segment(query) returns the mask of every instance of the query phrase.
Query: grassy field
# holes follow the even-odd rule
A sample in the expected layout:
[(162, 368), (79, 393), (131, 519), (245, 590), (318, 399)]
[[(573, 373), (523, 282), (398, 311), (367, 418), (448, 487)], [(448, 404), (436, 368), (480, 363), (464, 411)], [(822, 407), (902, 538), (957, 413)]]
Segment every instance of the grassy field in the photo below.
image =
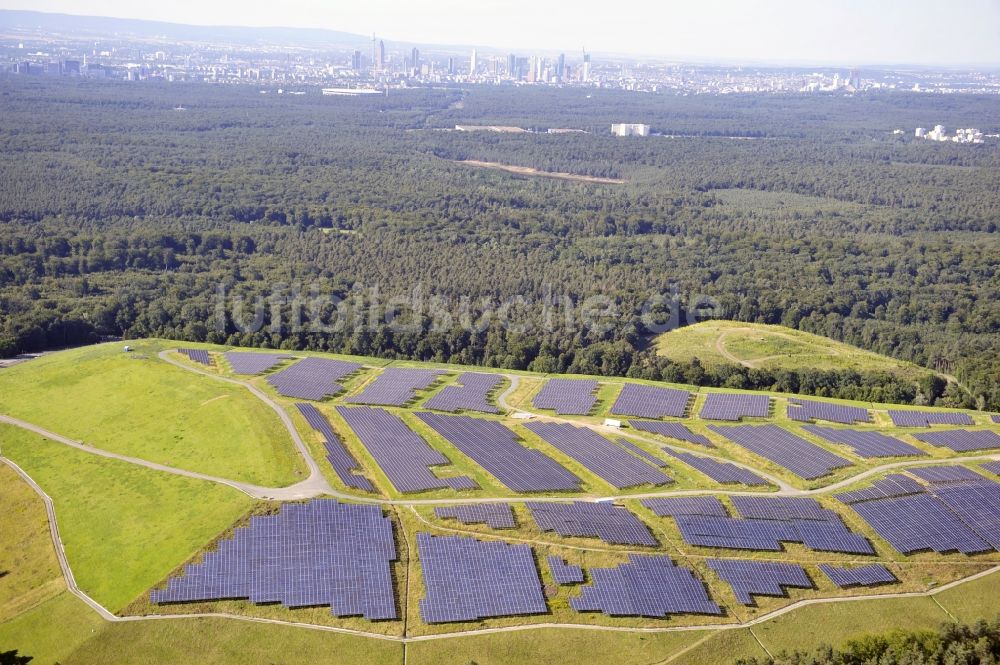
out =
[(276, 415), (245, 389), (191, 373), (158, 360), (155, 353), (164, 347), (157, 343), (136, 342), (133, 354), (122, 353), (120, 344), (107, 344), (56, 353), (0, 371), (0, 412), (10, 415), (103, 449), (190, 470), (241, 481), (272, 486), (292, 484), (304, 476), (305, 466)]
[(67, 591), (16, 617), (0, 624), (0, 651), (16, 649), (24, 656), (32, 657), (31, 665), (51, 665), (65, 662), (75, 649), (88, 640), (100, 634), (108, 625), (90, 607)]
[(656, 340), (656, 347), (659, 354), (678, 361), (688, 361), (697, 357), (706, 368), (728, 363), (767, 369), (808, 369), (831, 370), (853, 369), (859, 371), (886, 372), (908, 379), (916, 379), (928, 373), (926, 369), (816, 335), (780, 326), (717, 320), (712, 320), (677, 329), (660, 335)]

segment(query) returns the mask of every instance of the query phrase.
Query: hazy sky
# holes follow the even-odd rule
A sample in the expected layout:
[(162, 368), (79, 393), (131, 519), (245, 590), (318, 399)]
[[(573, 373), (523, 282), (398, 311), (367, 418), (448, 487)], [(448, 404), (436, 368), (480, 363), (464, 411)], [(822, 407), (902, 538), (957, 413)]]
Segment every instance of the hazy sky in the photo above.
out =
[(514, 49), (587, 50), (737, 62), (765, 60), (814, 64), (923, 63), (944, 65), (966, 63), (1000, 64), (1000, 0), (674, 0), (622, 2), (611, 0), (377, 0), (287, 0), (264, 2), (245, 0), (172, 0), (154, 3), (130, 0), (0, 0), (0, 8), (151, 19), (194, 24), (321, 27), (365, 34), (376, 32), (387, 39), (431, 43), (474, 44)]

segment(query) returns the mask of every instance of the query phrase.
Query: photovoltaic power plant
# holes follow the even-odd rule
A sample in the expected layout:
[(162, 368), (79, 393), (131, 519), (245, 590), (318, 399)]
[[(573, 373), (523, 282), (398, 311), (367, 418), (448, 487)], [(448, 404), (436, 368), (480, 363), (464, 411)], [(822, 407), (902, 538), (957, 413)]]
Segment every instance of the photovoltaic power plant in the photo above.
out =
[(183, 576), (171, 578), (165, 589), (151, 591), (151, 602), (163, 603), (242, 599), (257, 603), (280, 603), (287, 607), (329, 605), (334, 616), (361, 616), (373, 620), (396, 619), (397, 615), (390, 563), (397, 558), (391, 520), (384, 517), (380, 506), (344, 504), (328, 499), (319, 499), (301, 504), (283, 504), (278, 514), (252, 517), (248, 526), (237, 528), (232, 538), (220, 542), (217, 550), (206, 554), (201, 563), (188, 565)]
[(815, 499), (795, 497), (777, 497), (734, 495), (731, 499), (736, 510), (743, 517), (749, 518), (783, 520), (795, 519), (818, 520), (827, 521), (840, 519), (835, 512), (824, 508)]
[(492, 617), (540, 614), (548, 612), (531, 547), (521, 544), (511, 544), (495, 541), (485, 542), (470, 538), (454, 536), (435, 536), (421, 531), (416, 535), (426, 595), (419, 603), (421, 618), (427, 624), (460, 621), (472, 621)]
[(767, 395), (759, 394), (709, 393), (699, 413), (700, 418), (712, 420), (738, 421), (744, 417), (756, 417), (763, 418), (768, 416), (770, 407), (770, 399)]
[(403, 494), (450, 487), (457, 490), (478, 488), (478, 483), (466, 476), (439, 478), (430, 472), (429, 466), (444, 465), (452, 463), (444, 455), (429, 446), (419, 435), (414, 432), (396, 415), (384, 410), (364, 406), (354, 407), (339, 406), (337, 410), (377, 462), (394, 487)]
[(514, 432), (499, 422), (466, 416), (452, 416), (422, 412), (416, 415), (441, 436), (499, 480), (505, 487), (517, 492), (577, 491), (581, 489), (582, 481), (551, 458), (536, 450), (527, 448), (519, 443)]
[(710, 598), (703, 583), (687, 568), (675, 566), (668, 556), (653, 556), (638, 555), (630, 557), (628, 562), (613, 568), (590, 568), (592, 584), (582, 588), (579, 597), (569, 599), (571, 606), (578, 611), (599, 611), (611, 616), (635, 616), (660, 618), (675, 614), (697, 614), (720, 615), (722, 610)]
[(358, 363), (311, 357), (307, 357), (277, 372), (266, 377), (266, 381), (280, 394), (287, 397), (319, 401), (342, 392), (345, 388), (337, 382), (353, 374), (363, 367)]
[(444, 372), (436, 370), (430, 370), (411, 368), (390, 367), (385, 369), (375, 380), (364, 388), (361, 393), (344, 399), (348, 403), (393, 406), (402, 406), (415, 399), (415, 391), (425, 389), (432, 385)]
[(240, 375), (258, 375), (271, 369), (286, 360), (295, 358), (292, 356), (283, 354), (240, 351), (229, 351), (224, 354), (234, 373)]
[(850, 461), (826, 450), (778, 426), (769, 424), (757, 426), (751, 425), (725, 426), (708, 425), (710, 429), (752, 452), (771, 461), (804, 479), (813, 479), (828, 475), (835, 469), (853, 465)]
[(888, 413), (894, 424), (900, 427), (926, 427), (936, 424), (961, 425), (974, 425), (973, 421), (968, 414), (953, 412), (929, 412), (913, 410), (899, 410), (889, 409)]
[(502, 383), (503, 379), (502, 375), (481, 373), (464, 372), (457, 379), (457, 384), (445, 386), (441, 391), (432, 397), (424, 404), (425, 408), (446, 412), (469, 411), (497, 414), (499, 409), (488, 402), (489, 395)]
[(821, 571), (837, 586), (841, 588), (858, 587), (868, 587), (894, 583), (898, 582), (896, 576), (881, 564), (875, 564), (859, 567), (850, 568), (833, 566), (828, 564), (818, 564)]
[(997, 461), (988, 463), (982, 465), (982, 468), (996, 475), (1000, 475), (1000, 461)]
[(991, 421), (994, 423), (1000, 423), (1000, 415), (991, 415)]
[(871, 418), (868, 410), (859, 407), (795, 398), (789, 398), (788, 402), (787, 413), (790, 419), (805, 422), (821, 420), (846, 424), (853, 424), (857, 422), (870, 422)]
[(673, 517), (683, 515), (715, 516), (728, 517), (729, 513), (719, 499), (713, 496), (698, 496), (696, 497), (676, 497), (648, 499), (641, 501), (642, 505), (653, 511), (656, 515), (664, 517)]
[(592, 430), (565, 423), (539, 422), (526, 423), (525, 427), (562, 452), (575, 460), (599, 477), (618, 489), (633, 487), (646, 484), (659, 485), (672, 484), (673, 480), (658, 468), (629, 453)]
[(748, 469), (736, 465), (728, 462), (721, 462), (710, 458), (688, 453), (673, 450), (669, 448), (664, 448), (664, 452), (694, 468), (718, 483), (725, 484), (741, 484), (749, 486), (768, 486), (768, 481)]
[(666, 468), (668, 465), (666, 461), (656, 457), (650, 453), (629, 441), (620, 437), (616, 442), (622, 447), (645, 460), (651, 464), (661, 468)]
[(465, 524), (484, 524), (495, 529), (508, 529), (516, 527), (515, 516), (511, 505), (503, 503), (489, 503), (485, 504), (474, 504), (435, 508), (435, 516), (439, 518), (453, 518)]
[(956, 465), (950, 465), (946, 466), (937, 466), (919, 467), (908, 469), (909, 473), (930, 484), (945, 484), (975, 482), (986, 481), (984, 477), (965, 467)]
[(375, 488), (368, 479), (360, 475), (361, 468), (357, 461), (346, 448), (331, 427), (324, 415), (312, 404), (296, 403), (296, 407), (312, 428), (321, 434), (324, 439), (324, 446), (327, 452), (327, 459), (342, 482), (349, 487), (369, 492), (375, 492)]
[(707, 447), (714, 447), (711, 441), (703, 435), (694, 433), (684, 424), (673, 422), (630, 420), (629, 425), (634, 429)]
[(559, 585), (581, 583), (585, 580), (582, 569), (578, 566), (567, 564), (561, 557), (554, 555), (550, 555), (547, 559), (552, 576), (555, 582)]
[(925, 452), (910, 444), (893, 437), (874, 431), (868, 431), (832, 428), (812, 425), (805, 425), (803, 429), (830, 442), (849, 446), (858, 457), (871, 458), (902, 456), (925, 456)]
[(612, 414), (654, 419), (667, 416), (674, 417), (684, 417), (692, 394), (685, 390), (626, 383), (610, 410)]
[(595, 393), (598, 387), (597, 380), (555, 379), (548, 380), (532, 401), (533, 406), (538, 409), (553, 410), (560, 415), (587, 415), (593, 408), (597, 400)]
[(979, 482), (957, 483), (933, 486), (933, 494), (980, 537), (994, 549), (1000, 551), (1000, 484), (983, 479)]
[(610, 544), (629, 545), (656, 546), (657, 542), (647, 526), (638, 518), (625, 508), (608, 503), (586, 503), (582, 502), (562, 503), (550, 503), (528, 502), (527, 505), (535, 522), (542, 531), (554, 531), (563, 537), (596, 537)]
[(1000, 448), (1000, 434), (987, 430), (948, 430), (944, 431), (913, 434), (914, 438), (935, 446), (949, 448), (956, 452), (965, 452)]
[(211, 365), (211, 358), (206, 350), (194, 349), (177, 349), (178, 353), (185, 355), (193, 362), (199, 363), (207, 366)]
[(738, 601), (747, 606), (757, 605), (753, 596), (762, 595), (780, 597), (786, 596), (785, 588), (790, 587), (811, 589), (815, 586), (802, 567), (787, 563), (724, 559), (709, 559), (706, 564), (722, 579), (730, 585)]
[(907, 476), (899, 474), (892, 474), (875, 482), (869, 487), (854, 491), (836, 495), (837, 499), (846, 504), (852, 504), (875, 499), (882, 499), (924, 493), (924, 488), (918, 482)]

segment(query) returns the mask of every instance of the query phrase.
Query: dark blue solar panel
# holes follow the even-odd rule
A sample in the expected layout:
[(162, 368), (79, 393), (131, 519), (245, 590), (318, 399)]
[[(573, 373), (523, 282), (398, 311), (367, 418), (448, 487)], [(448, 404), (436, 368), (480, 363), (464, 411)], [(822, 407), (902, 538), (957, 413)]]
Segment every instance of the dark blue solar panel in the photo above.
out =
[(873, 564), (865, 566), (850, 568), (834, 566), (827, 564), (820, 564), (819, 567), (822, 571), (837, 587), (844, 588), (862, 586), (866, 587), (897, 583), (897, 578), (886, 568), (880, 564)]
[(614, 568), (591, 568), (592, 585), (582, 588), (580, 596), (570, 599), (571, 606), (578, 611), (599, 611), (611, 616), (663, 617), (673, 614), (698, 614), (721, 615), (721, 609), (710, 598), (704, 585), (689, 569), (675, 566), (668, 556), (630, 556), (629, 561)]
[(415, 397), (416, 391), (426, 389), (436, 381), (443, 372), (438, 370), (430, 370), (411, 368), (391, 367), (385, 369), (375, 380), (364, 388), (361, 393), (344, 399), (346, 403), (359, 404), (397, 406), (402, 406), (412, 401)]
[(435, 515), (439, 518), (453, 518), (465, 524), (476, 524), (481, 523), (495, 529), (507, 529), (516, 527), (515, 515), (510, 505), (503, 503), (488, 503), (486, 504), (470, 504), (435, 508)]
[(996, 475), (1000, 475), (1000, 461), (997, 461), (988, 463), (982, 465), (982, 468)]
[(932, 493), (981, 538), (996, 550), (1000, 551), (1000, 485), (981, 477), (979, 482), (970, 482), (934, 486)]
[(206, 553), (201, 563), (187, 565), (184, 576), (171, 578), (165, 589), (151, 591), (151, 601), (155, 603), (187, 602), (232, 599), (247, 599), (255, 603), (281, 603), (288, 607), (329, 605), (334, 616), (362, 616), (373, 620), (397, 618), (391, 562), (397, 559), (391, 521), (383, 516), (380, 506), (344, 504), (332, 500), (320, 499), (301, 504), (283, 504), (278, 514), (252, 517), (249, 526), (237, 528), (231, 538), (220, 542), (216, 551)]
[(499, 413), (499, 409), (488, 401), (489, 397), (503, 381), (502, 375), (465, 372), (458, 377), (456, 384), (446, 386), (438, 393), (429, 399), (424, 405), (428, 409), (451, 412), (464, 411), (475, 411), (494, 414)]
[(868, 410), (860, 407), (795, 398), (789, 398), (788, 402), (787, 413), (790, 419), (803, 422), (807, 422), (815, 420), (822, 420), (847, 424), (852, 424), (856, 422), (870, 422), (871, 418)]
[(450, 464), (450, 460), (427, 444), (419, 435), (414, 432), (396, 415), (384, 410), (367, 407), (341, 407), (336, 409), (375, 459), (394, 487), (402, 493), (418, 492), (427, 490), (444, 488), (463, 489), (474, 489), (479, 486), (472, 479), (465, 476), (439, 478), (430, 472), (429, 466)]
[(349, 487), (370, 492), (376, 491), (368, 479), (360, 475), (361, 467), (343, 444), (321, 412), (314, 405), (302, 403), (296, 403), (296, 407), (312, 428), (323, 436), (328, 460), (342, 482)]
[(819, 520), (827, 521), (840, 519), (835, 512), (824, 508), (814, 499), (808, 498), (788, 497), (745, 496), (738, 495), (731, 497), (734, 507), (741, 517), (779, 520), (796, 519)]
[(782, 542), (796, 542), (800, 540), (796, 532), (787, 522), (764, 520), (750, 520), (727, 517), (687, 515), (679, 515), (674, 518), (685, 542), (691, 545), (706, 547), (762, 551), (782, 551)]
[(935, 497), (928, 494), (913, 494), (905, 496), (865, 501), (852, 504), (852, 508), (878, 533), (898, 551), (904, 554), (927, 550), (943, 553), (957, 551), (967, 554), (989, 551), (993, 549), (962, 522), (951, 510)]
[(285, 354), (238, 351), (231, 351), (224, 354), (234, 373), (240, 375), (258, 375), (271, 369), (285, 360), (294, 358)]
[(927, 427), (934, 424), (967, 425), (975, 424), (967, 413), (909, 410), (899, 410), (889, 409), (888, 413), (894, 424), (901, 427)]
[(646, 484), (661, 485), (672, 483), (672, 479), (657, 468), (617, 446), (591, 429), (578, 427), (567, 423), (538, 422), (527, 423), (525, 427), (562, 452), (572, 458), (599, 477), (618, 489), (633, 487)]
[(551, 503), (527, 502), (527, 506), (539, 528), (544, 531), (554, 531), (562, 536), (595, 537), (612, 544), (629, 545), (640, 545), (654, 547), (658, 544), (646, 524), (625, 508), (608, 503), (587, 503), (581, 502), (563, 503), (549, 502)]
[(321, 400), (328, 396), (336, 395), (345, 389), (337, 382), (353, 374), (363, 367), (359, 364), (345, 361), (309, 357), (266, 377), (267, 382), (281, 395), (300, 399)]
[(706, 564), (730, 585), (738, 601), (747, 606), (752, 606), (756, 604), (752, 596), (761, 595), (784, 597), (786, 587), (814, 589), (813, 583), (802, 567), (792, 564), (772, 562), (761, 562), (744, 560), (710, 559)]
[(623, 388), (609, 412), (613, 414), (646, 418), (681, 417), (685, 415), (692, 394), (684, 390), (627, 383)]
[(629, 425), (635, 429), (691, 443), (708, 447), (714, 447), (710, 440), (704, 436), (693, 432), (686, 426), (680, 423), (653, 421), (629, 420)]
[(559, 556), (553, 555), (548, 557), (548, 562), (552, 576), (556, 583), (562, 585), (567, 584), (582, 583), (584, 580), (583, 570), (578, 566), (568, 564)]
[(828, 441), (849, 446), (855, 454), (865, 458), (871, 458), (901, 456), (923, 456), (927, 454), (918, 448), (900, 440), (875, 431), (867, 431), (831, 428), (816, 426), (804, 426), (805, 430)]
[(532, 400), (534, 407), (540, 409), (552, 410), (561, 415), (586, 415), (592, 410), (597, 400), (595, 393), (599, 384), (596, 380), (550, 379)]
[(911, 478), (898, 474), (893, 474), (875, 482), (872, 486), (851, 492), (836, 495), (837, 499), (847, 504), (852, 504), (864, 501), (923, 493), (924, 489), (921, 485)]
[(508, 488), (517, 492), (579, 491), (582, 481), (555, 461), (538, 451), (526, 448), (518, 442), (515, 433), (499, 422), (466, 416), (450, 416), (421, 412), (417, 416), (463, 453), (473, 459)]
[(699, 496), (695, 497), (678, 497), (647, 499), (640, 502), (659, 516), (697, 515), (708, 516), (716, 516), (727, 517), (729, 513), (719, 499), (713, 496)]
[(419, 601), (421, 618), (427, 624), (461, 621), (473, 621), (490, 617), (525, 615), (547, 613), (547, 608), (533, 554), (529, 546), (495, 541), (485, 542), (470, 538), (451, 536), (435, 536), (422, 532), (416, 535), (426, 597)]
[(652, 464), (661, 468), (666, 468), (668, 465), (666, 461), (656, 457), (650, 453), (629, 441), (620, 437), (616, 442), (622, 447)]
[(665, 452), (691, 466), (717, 482), (724, 484), (743, 484), (749, 486), (768, 486), (768, 481), (751, 471), (747, 469), (728, 462), (720, 462), (713, 459), (692, 454), (676, 451), (669, 448), (664, 448)]
[(1000, 423), (1000, 415), (991, 415), (991, 421), (994, 423)]
[(178, 353), (186, 355), (191, 361), (208, 366), (211, 365), (211, 358), (206, 350), (194, 349), (177, 349)]
[(770, 409), (770, 399), (767, 395), (759, 394), (715, 393), (709, 393), (699, 414), (702, 419), (736, 421), (744, 417), (767, 417)]
[(973, 482), (981, 482), (986, 480), (983, 476), (963, 466), (952, 465), (944, 466), (915, 467), (907, 470), (907, 472), (927, 482), (934, 484), (941, 484)]
[(913, 434), (915, 438), (935, 446), (946, 447), (956, 452), (965, 452), (1000, 448), (1000, 434), (987, 430), (947, 430), (947, 431)]
[(797, 476), (806, 479), (813, 479), (828, 475), (835, 469), (853, 465), (850, 461), (809, 442), (775, 425), (765, 425), (757, 426), (749, 425), (727, 426), (708, 425), (710, 429), (728, 438), (743, 447), (787, 469)]

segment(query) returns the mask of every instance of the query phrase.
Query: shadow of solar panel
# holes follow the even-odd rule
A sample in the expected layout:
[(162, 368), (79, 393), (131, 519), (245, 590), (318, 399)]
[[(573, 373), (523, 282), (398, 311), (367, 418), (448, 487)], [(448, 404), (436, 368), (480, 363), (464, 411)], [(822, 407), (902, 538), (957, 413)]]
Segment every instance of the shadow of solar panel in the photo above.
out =
[(343, 504), (325, 498), (302, 504), (284, 504), (277, 515), (254, 516), (247, 527), (237, 528), (232, 538), (221, 542), (216, 551), (206, 553), (202, 563), (187, 565), (184, 576), (171, 578), (165, 589), (151, 591), (151, 601), (155, 603), (187, 602), (246, 598), (253, 603), (280, 603), (288, 607), (329, 605), (334, 616), (363, 616), (370, 620), (397, 619), (391, 564), (397, 558), (392, 525), (378, 506)]
[(361, 364), (337, 360), (311, 357), (307, 357), (281, 370), (266, 377), (266, 381), (281, 395), (300, 399), (319, 400), (342, 392), (345, 388), (337, 382), (353, 374), (362, 368)]
[(390, 367), (385, 369), (375, 380), (363, 389), (361, 393), (344, 399), (345, 403), (374, 405), (403, 406), (414, 399), (416, 391), (426, 389), (436, 382), (444, 372), (437, 370), (430, 370), (411, 368)]
[(435, 508), (435, 515), (439, 518), (453, 518), (465, 524), (476, 524), (481, 523), (495, 529), (507, 529), (516, 527), (515, 515), (510, 505), (502, 503), (491, 503), (489, 504), (474, 504)]
[(945, 505), (935, 497), (928, 494), (913, 494), (905, 496), (865, 501), (852, 504), (852, 508), (882, 537), (898, 551), (905, 554), (928, 550), (943, 553), (958, 551), (967, 555), (994, 549), (969, 528)]
[(428, 624), (445, 622), (472, 621), (490, 617), (542, 614), (548, 611), (543, 594), (541, 582), (531, 548), (526, 545), (514, 545), (496, 541), (485, 542), (470, 538), (451, 536), (434, 536), (420, 531), (416, 536), (426, 596), (419, 601), (421, 618)]
[(557, 423), (537, 421), (526, 423), (525, 427), (562, 452), (575, 460), (590, 471), (616, 488), (621, 489), (647, 484), (658, 486), (673, 483), (672, 479), (660, 470), (641, 459), (625, 451), (591, 429), (577, 427), (567, 423)]
[(874, 483), (869, 487), (854, 491), (835, 495), (837, 499), (846, 504), (851, 504), (878, 499), (897, 497), (923, 493), (925, 488), (911, 478), (898, 474), (892, 474)]
[(526, 448), (518, 442), (515, 433), (500, 422), (467, 416), (451, 416), (423, 412), (416, 414), (419, 418), (463, 453), (471, 458), (508, 488), (517, 492), (580, 491), (582, 481), (554, 460), (536, 450)]
[(889, 409), (888, 413), (894, 424), (901, 427), (926, 427), (936, 424), (965, 425), (974, 425), (973, 421), (969, 415), (964, 413)]
[(666, 461), (656, 457), (650, 453), (629, 441), (620, 437), (617, 441), (618, 444), (627, 450), (648, 462), (660, 468), (665, 468), (669, 466)]
[(229, 351), (224, 354), (234, 373), (240, 375), (258, 375), (271, 369), (285, 360), (293, 359), (294, 356), (283, 354), (240, 351)]
[(710, 440), (702, 435), (694, 433), (687, 427), (680, 423), (652, 421), (630, 420), (629, 425), (636, 430), (643, 431), (691, 443), (708, 447), (714, 447)]
[(798, 476), (809, 480), (828, 475), (838, 468), (853, 466), (850, 461), (805, 440), (778, 426), (769, 424), (757, 426), (749, 425), (728, 426), (708, 425), (710, 429), (752, 452), (771, 461)]
[(626, 383), (610, 410), (612, 414), (654, 419), (667, 416), (674, 417), (684, 417), (692, 394), (685, 390)]
[(696, 614), (721, 615), (721, 609), (711, 600), (703, 583), (687, 568), (675, 566), (668, 556), (636, 556), (630, 556), (628, 562), (613, 568), (590, 568), (592, 584), (582, 588), (579, 597), (569, 599), (571, 606), (578, 611), (598, 611), (610, 616), (636, 616), (660, 618), (677, 614)]
[(673, 450), (669, 448), (663, 448), (665, 452), (699, 471), (713, 480), (723, 484), (741, 484), (749, 486), (768, 486), (768, 481), (747, 469), (728, 462), (720, 462), (713, 459)]
[(554, 580), (559, 585), (581, 583), (585, 580), (582, 569), (578, 566), (567, 564), (560, 556), (552, 555), (547, 558), (550, 570)]
[(913, 434), (914, 438), (939, 447), (946, 447), (956, 452), (965, 452), (1000, 448), (1000, 434), (987, 430), (949, 430), (945, 431)]
[(988, 463), (982, 465), (982, 468), (996, 475), (1000, 475), (1000, 461), (997, 461)]
[(761, 595), (781, 597), (787, 596), (785, 589), (790, 587), (811, 589), (815, 586), (804, 569), (796, 565), (784, 563), (721, 559), (708, 559), (707, 564), (719, 577), (730, 585), (738, 601), (747, 606), (755, 606), (756, 602), (752, 597)]
[(968, 468), (962, 466), (952, 465), (938, 466), (918, 467), (906, 470), (911, 474), (931, 484), (943, 484), (977, 482), (987, 481), (984, 477)]
[(697, 497), (678, 497), (647, 499), (641, 501), (642, 505), (648, 508), (659, 516), (695, 515), (728, 517), (729, 513), (719, 499), (713, 496), (701, 496)]
[(807, 431), (828, 441), (849, 446), (855, 454), (865, 458), (892, 457), (897, 456), (926, 456), (925, 452), (905, 442), (878, 432), (831, 428), (808, 425), (802, 428)]
[(296, 403), (296, 407), (312, 428), (324, 437), (324, 446), (327, 452), (327, 459), (342, 482), (349, 487), (375, 493), (375, 489), (368, 479), (356, 473), (361, 471), (360, 465), (343, 444), (321, 412), (314, 405), (302, 403)]
[(868, 410), (860, 407), (794, 398), (788, 398), (787, 416), (793, 420), (805, 422), (816, 420), (821, 420), (846, 424), (852, 424), (856, 422), (871, 422), (871, 417)]
[(452, 464), (447, 457), (431, 447), (396, 415), (384, 410), (364, 406), (350, 407), (338, 406), (337, 410), (377, 462), (394, 487), (403, 494), (443, 488), (473, 489), (479, 486), (468, 477), (437, 478), (427, 467)]
[(716, 420), (737, 421), (744, 417), (767, 417), (770, 409), (770, 398), (765, 394), (709, 393), (699, 414), (702, 419)]
[(880, 564), (875, 564), (859, 567), (850, 568), (833, 566), (828, 564), (820, 564), (819, 568), (835, 585), (841, 588), (857, 587), (859, 586), (868, 587), (895, 583), (899, 581), (887, 568)]
[(596, 380), (549, 379), (532, 401), (533, 406), (539, 409), (552, 410), (561, 415), (586, 415), (590, 413), (597, 401), (596, 392), (598, 385)]
[(211, 358), (206, 350), (192, 349), (177, 349), (178, 353), (186, 355), (191, 361), (208, 366), (211, 366)]
[(562, 503), (554, 503), (528, 502), (527, 505), (538, 527), (544, 531), (554, 531), (563, 537), (595, 537), (611, 544), (627, 545), (656, 546), (657, 542), (645, 523), (625, 508), (608, 503), (586, 503), (582, 502)]
[(425, 402), (424, 407), (429, 409), (448, 412), (469, 411), (497, 414), (499, 409), (488, 402), (489, 395), (503, 382), (503, 377), (495, 374), (473, 373), (467, 372), (461, 374), (457, 379), (457, 385), (446, 386), (438, 393)]

